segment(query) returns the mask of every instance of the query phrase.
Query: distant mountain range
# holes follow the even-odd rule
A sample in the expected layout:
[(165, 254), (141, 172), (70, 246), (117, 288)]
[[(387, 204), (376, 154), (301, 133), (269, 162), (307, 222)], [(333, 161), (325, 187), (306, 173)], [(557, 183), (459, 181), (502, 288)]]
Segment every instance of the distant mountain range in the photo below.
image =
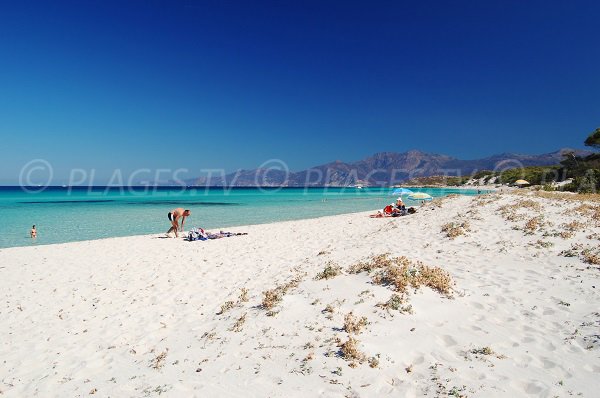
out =
[(462, 160), (445, 155), (426, 153), (416, 150), (401, 153), (391, 152), (380, 152), (360, 161), (348, 163), (339, 160), (298, 172), (291, 172), (276, 168), (266, 169), (242, 170), (223, 176), (201, 177), (183, 181), (188, 185), (193, 186), (224, 186), (243, 187), (260, 186), (287, 187), (328, 186), (339, 187), (355, 185), (374, 186), (388, 186), (401, 183), (412, 178), (436, 175), (459, 176), (466, 176), (482, 170), (494, 170), (499, 171), (515, 167), (557, 165), (562, 159), (564, 153), (573, 152), (577, 155), (587, 155), (587, 151), (564, 148), (554, 152), (537, 155), (530, 155), (511, 153), (504, 153), (480, 159)]

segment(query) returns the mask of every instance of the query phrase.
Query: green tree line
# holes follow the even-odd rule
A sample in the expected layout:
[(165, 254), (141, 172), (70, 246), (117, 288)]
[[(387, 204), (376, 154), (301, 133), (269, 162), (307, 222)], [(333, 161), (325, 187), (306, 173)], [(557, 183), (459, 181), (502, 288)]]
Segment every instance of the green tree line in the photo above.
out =
[[(558, 165), (552, 166), (534, 166), (510, 169), (499, 172), (484, 170), (473, 174), (471, 178), (480, 179), (484, 177), (497, 177), (496, 182), (504, 184), (512, 184), (519, 179), (523, 179), (527, 181), (532, 185), (544, 185), (546, 189), (550, 189), (550, 184), (554, 182), (560, 182), (569, 179), (574, 180), (569, 184), (565, 185), (560, 189), (564, 190), (585, 193), (595, 193), (600, 192), (600, 153), (596, 152), (586, 156), (577, 156), (574, 152), (564, 153), (563, 159)], [(594, 149), (600, 149), (600, 128), (596, 128), (584, 141), (585, 145)]]

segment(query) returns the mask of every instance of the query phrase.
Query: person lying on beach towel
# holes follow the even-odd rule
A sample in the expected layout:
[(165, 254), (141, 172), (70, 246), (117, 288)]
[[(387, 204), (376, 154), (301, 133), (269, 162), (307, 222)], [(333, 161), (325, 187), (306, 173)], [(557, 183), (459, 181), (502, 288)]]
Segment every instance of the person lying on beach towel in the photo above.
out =
[(207, 240), (208, 239), (208, 235), (204, 229), (195, 227), (190, 230), (188, 234), (187, 239), (189, 241), (203, 240)]
[(235, 233), (229, 232), (221, 231), (218, 233), (208, 233), (208, 239), (219, 239), (221, 238), (234, 236), (249, 235), (246, 233)]
[(218, 239), (226, 237), (248, 235), (247, 233), (236, 233), (221, 231), (218, 233), (212, 233), (208, 232), (201, 228), (192, 228), (188, 234), (187, 241), (193, 241), (202, 240), (202, 241), (210, 239)]
[(400, 199), (395, 205), (391, 204), (387, 206), (383, 209), (374, 214), (370, 215), (371, 218), (394, 217), (403, 216), (410, 214), (415, 214), (416, 210), (413, 206), (407, 209)]
[(395, 216), (394, 215), (394, 208), (393, 204), (392, 204), (385, 206), (383, 209), (378, 211), (378, 212), (369, 216), (372, 218), (391, 217)]

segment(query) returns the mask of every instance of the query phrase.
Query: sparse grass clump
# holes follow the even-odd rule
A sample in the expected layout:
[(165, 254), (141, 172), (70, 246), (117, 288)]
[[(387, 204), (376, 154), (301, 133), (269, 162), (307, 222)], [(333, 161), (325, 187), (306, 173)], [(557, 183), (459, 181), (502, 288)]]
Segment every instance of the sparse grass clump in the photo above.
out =
[(547, 199), (576, 202), (583, 203), (589, 202), (596, 203), (600, 202), (600, 194), (575, 194), (567, 192), (544, 192), (540, 191), (531, 193), (516, 191), (515, 194), (519, 195), (530, 195)]
[(500, 206), (497, 210), (504, 219), (508, 221), (515, 221), (512, 219), (516, 216), (516, 212), (512, 205), (506, 205)]
[(584, 249), (581, 254), (581, 256), (584, 262), (593, 265), (600, 265), (600, 248), (596, 247), (595, 249), (589, 248)]
[[(261, 305), (263, 309), (270, 310), (282, 300), (284, 295), (290, 290), (298, 286), (302, 280), (302, 276), (298, 275), (290, 281), (288, 283), (278, 286), (274, 289), (268, 290), (263, 292), (263, 297)], [(271, 315), (275, 313), (270, 311)]]
[(465, 235), (466, 233), (470, 231), (470, 225), (468, 221), (454, 221), (441, 226), (441, 231), (446, 233), (446, 236), (453, 239), (461, 235)]
[(154, 369), (159, 370), (164, 366), (169, 349), (167, 348), (150, 361), (150, 367)]
[(354, 316), (352, 312), (349, 312), (344, 318), (344, 324), (343, 328), (347, 333), (352, 334), (360, 334), (363, 328), (367, 326), (368, 322), (367, 318), (363, 317), (359, 319)]
[(523, 230), (524, 230), (526, 234), (533, 234), (543, 226), (543, 216), (537, 216), (530, 219), (526, 222), (524, 227)]
[(341, 274), (342, 268), (339, 266), (331, 262), (328, 262), (323, 271), (317, 274), (315, 278), (316, 280), (329, 279), (333, 278)]
[(282, 300), (283, 292), (279, 289), (275, 288), (277, 289), (268, 290), (264, 292), (263, 293), (262, 307), (265, 309), (269, 310), (271, 309)]
[(386, 255), (373, 257), (371, 262), (360, 263), (360, 266), (356, 269), (365, 270), (369, 273), (377, 270), (372, 277), (373, 283), (393, 287), (396, 292), (401, 293), (406, 293), (409, 287), (417, 289), (422, 286), (426, 286), (447, 297), (451, 297), (453, 281), (448, 273), (438, 267), (429, 267), (420, 262), (414, 262), (403, 256), (391, 258)]
[(248, 289), (244, 288), (242, 288), (238, 297), (238, 301), (239, 303), (246, 302), (249, 300), (248, 295)]
[(492, 350), (489, 346), (485, 346), (487, 347), (476, 348), (469, 350), (468, 353), (474, 355), (475, 357), (476, 358), (485, 360), (484, 357), (494, 356), (499, 359), (504, 359), (507, 357), (506, 356), (502, 354), (498, 354)]
[(576, 207), (568, 210), (563, 213), (566, 215), (570, 215), (574, 213), (581, 215), (592, 216), (592, 219), (596, 214), (600, 215), (600, 205), (596, 205), (589, 203), (581, 203)]
[(369, 273), (375, 269), (383, 268), (392, 265), (392, 261), (390, 258), (388, 253), (374, 256), (369, 260), (363, 262), (359, 262), (351, 266), (347, 271), (352, 274), (357, 274), (363, 272)]
[(549, 241), (537, 240), (536, 242), (532, 244), (538, 248), (549, 248), (553, 246), (555, 244)]
[(535, 211), (539, 211), (543, 210), (541, 204), (533, 200), (529, 199), (521, 199), (523, 200), (519, 200), (513, 204), (514, 209), (515, 208), (521, 208), (530, 209)]
[(458, 194), (450, 194), (440, 197), (436, 197), (431, 200), (431, 201), (427, 202), (425, 206), (426, 206), (433, 209), (434, 208), (442, 208), (443, 206), (446, 202), (454, 200), (456, 198), (460, 197), (460, 195)]
[(380, 304), (380, 306), (387, 309), (398, 310), (402, 307), (401, 306), (405, 303), (405, 297), (397, 294), (393, 294), (388, 301), (382, 304)]
[(332, 304), (328, 304), (322, 312), (329, 313), (331, 314), (335, 312), (335, 308), (334, 307)]
[(238, 318), (230, 330), (230, 331), (239, 332), (241, 331), (246, 320), (246, 313), (245, 313), (239, 318)]
[(407, 313), (412, 315), (413, 311), (412, 305), (406, 303), (406, 297), (403, 295), (393, 294), (387, 302), (382, 303), (378, 303), (376, 306), (384, 309), (388, 311), (393, 310), (399, 311), (400, 313), (405, 314)]
[(240, 291), (237, 302), (235, 302), (231, 300), (229, 300), (222, 304), (220, 310), (217, 314), (218, 315), (222, 315), (237, 306), (242, 306), (243, 303), (248, 301), (248, 289), (244, 288), (243, 287)]
[(569, 239), (573, 237), (574, 236), (574, 232), (572, 231), (561, 231), (559, 234), (559, 236), (563, 239)]
[(223, 305), (222, 303), (220, 310), (217, 314), (217, 315), (221, 315), (230, 310), (233, 308), (234, 308), (235, 304), (233, 301), (226, 301)]
[(480, 215), (479, 211), (476, 209), (469, 209), (465, 214), (465, 216), (469, 218), (471, 220), (478, 220), (478, 221), (482, 220), (482, 217)]
[(521, 209), (526, 209), (538, 212), (542, 210), (541, 204), (533, 200), (529, 199), (521, 199), (511, 204), (504, 205), (498, 208), (498, 210), (503, 218), (507, 221), (516, 222), (522, 220), (527, 216), (517, 211)]
[(373, 282), (380, 285), (392, 285), (396, 291), (402, 293), (407, 291), (408, 287), (419, 288), (423, 285), (432, 289), (443, 295), (450, 297), (452, 289), (452, 280), (448, 273), (437, 267), (429, 267), (419, 262), (417, 263), (408, 265), (404, 264), (400, 265), (393, 265), (383, 269), (373, 276)]
[(598, 210), (600, 209), (600, 206), (593, 205), (589, 203), (583, 203), (574, 208), (573, 210), (579, 213), (584, 214), (588, 214), (593, 213)]
[(577, 257), (582, 250), (583, 250), (583, 246), (580, 244), (572, 244), (571, 248), (569, 249), (564, 250), (559, 253), (560, 256), (569, 257)]
[(582, 230), (585, 228), (585, 224), (582, 223), (576, 220), (569, 223), (562, 224), (561, 227), (563, 227), (565, 230), (573, 232)]
[(480, 348), (475, 348), (471, 350), (470, 349), (470, 353), (477, 355), (494, 355), (494, 351), (489, 347), (488, 346)]
[(473, 205), (477, 207), (481, 207), (492, 203), (495, 202), (500, 199), (500, 195), (496, 194), (488, 194), (484, 195), (477, 195), (473, 201)]
[(600, 265), (600, 247), (596, 246), (585, 246), (581, 244), (573, 244), (570, 249), (564, 250), (558, 254), (565, 257), (578, 257), (584, 262), (591, 265)]
[(377, 368), (379, 365), (379, 359), (375, 356), (368, 358), (368, 360), (369, 366), (372, 368)]
[(350, 365), (352, 367), (356, 367), (356, 364), (364, 362), (366, 358), (365, 354), (359, 350), (358, 345), (359, 341), (350, 335), (349, 338), (346, 342), (340, 344), (340, 354), (342, 358), (346, 360), (351, 362)]

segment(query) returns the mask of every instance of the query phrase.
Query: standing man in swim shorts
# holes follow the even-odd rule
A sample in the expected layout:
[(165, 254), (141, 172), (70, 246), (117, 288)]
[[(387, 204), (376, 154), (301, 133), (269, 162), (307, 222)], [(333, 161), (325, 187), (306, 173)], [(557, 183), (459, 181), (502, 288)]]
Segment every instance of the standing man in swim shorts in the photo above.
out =
[[(191, 216), (191, 211), (186, 209), (181, 208), (177, 208), (168, 213), (168, 218), (172, 225), (170, 229), (167, 232), (167, 236), (169, 236), (170, 232), (173, 231), (175, 232), (175, 237), (178, 237), (178, 228), (183, 232), (183, 227), (186, 217)], [(179, 226), (179, 219), (181, 219), (181, 226)]]

